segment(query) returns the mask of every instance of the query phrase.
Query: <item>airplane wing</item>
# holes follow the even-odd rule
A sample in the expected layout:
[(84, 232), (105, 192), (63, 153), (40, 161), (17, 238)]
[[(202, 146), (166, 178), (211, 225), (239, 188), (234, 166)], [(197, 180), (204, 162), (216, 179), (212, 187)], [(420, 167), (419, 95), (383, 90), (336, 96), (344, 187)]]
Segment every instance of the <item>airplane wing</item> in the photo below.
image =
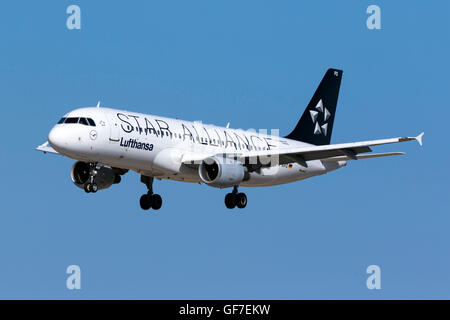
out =
[(49, 144), (47, 140), (45, 143), (37, 147), (36, 150), (41, 151), (44, 153), (48, 153), (59, 154), (56, 150), (54, 150)]
[[(348, 159), (353, 160), (369, 158), (369, 157), (358, 156), (357, 154), (371, 152), (371, 146), (390, 144), (415, 140), (422, 146), (422, 138), (424, 134), (423, 132), (416, 137), (401, 137), (349, 143), (312, 146), (283, 150), (282, 149), (253, 152), (249, 152), (243, 157), (238, 157), (241, 161), (245, 161), (245, 163), (265, 163), (257, 160), (265, 157), (265, 162), (267, 163), (267, 158), (279, 157), (279, 164), (283, 164), (293, 162), (297, 162), (303, 165), (306, 165), (306, 161), (313, 160), (320, 160), (329, 159), (335, 157), (344, 157), (343, 160)], [(393, 154), (389, 154), (377, 155), (379, 156), (398, 155), (398, 153)]]
[[(262, 151), (255, 151), (231, 153), (223, 155), (229, 158), (234, 158), (245, 164), (263, 164), (267, 165), (282, 164), (296, 162), (306, 166), (306, 161), (315, 160), (325, 160), (330, 161), (363, 159), (377, 157), (398, 155), (405, 154), (400, 152), (365, 155), (359, 155), (357, 154), (371, 152), (371, 146), (390, 144), (415, 140), (422, 146), (422, 139), (424, 132), (415, 137), (401, 137), (349, 143), (324, 145), (316, 146), (312, 145), (307, 147), (268, 150)], [(204, 159), (213, 155), (190, 154), (184, 155), (182, 161), (185, 165), (194, 163), (198, 164)]]

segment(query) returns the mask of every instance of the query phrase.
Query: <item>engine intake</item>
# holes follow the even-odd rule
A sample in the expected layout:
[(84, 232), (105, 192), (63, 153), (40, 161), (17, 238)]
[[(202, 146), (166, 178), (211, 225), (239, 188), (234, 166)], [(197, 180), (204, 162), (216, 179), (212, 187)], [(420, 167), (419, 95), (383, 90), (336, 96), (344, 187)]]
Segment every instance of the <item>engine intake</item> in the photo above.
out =
[[(96, 169), (96, 174), (94, 177), (94, 181), (97, 185), (99, 190), (109, 188), (112, 184), (119, 183), (121, 179), (119, 173), (116, 173), (115, 169), (106, 166), (102, 166), (98, 169)], [(90, 177), (90, 164), (82, 161), (78, 161), (71, 167), (71, 180), (76, 186), (80, 188), (84, 188), (84, 186), (88, 181)]]
[(203, 182), (211, 186), (220, 188), (224, 188), (233, 186), (237, 185), (243, 181), (248, 180), (248, 176), (247, 169), (240, 163), (235, 160), (230, 159), (222, 157), (210, 157), (204, 160), (203, 160), (199, 167), (199, 175)]

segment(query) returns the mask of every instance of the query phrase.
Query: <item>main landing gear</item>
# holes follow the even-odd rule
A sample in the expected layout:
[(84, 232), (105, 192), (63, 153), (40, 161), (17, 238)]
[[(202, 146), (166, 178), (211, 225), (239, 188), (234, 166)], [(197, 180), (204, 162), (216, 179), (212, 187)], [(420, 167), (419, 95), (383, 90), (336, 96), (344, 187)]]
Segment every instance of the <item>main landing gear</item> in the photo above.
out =
[(247, 203), (247, 197), (245, 193), (238, 193), (238, 187), (234, 186), (232, 192), (227, 194), (225, 197), (225, 204), (228, 209), (232, 209), (236, 207), (241, 208), (241, 209), (246, 207)]
[(162, 204), (162, 199), (160, 195), (158, 194), (153, 194), (153, 177), (149, 177), (147, 176), (141, 175), (141, 182), (147, 185), (148, 190), (147, 194), (142, 195), (140, 199), (140, 205), (143, 210), (148, 210), (151, 208), (155, 210), (157, 210), (161, 208)]
[(94, 179), (97, 173), (97, 163), (89, 163), (89, 177), (87, 181), (84, 185), (84, 189), (86, 193), (96, 193), (98, 190), (98, 186), (94, 181)]

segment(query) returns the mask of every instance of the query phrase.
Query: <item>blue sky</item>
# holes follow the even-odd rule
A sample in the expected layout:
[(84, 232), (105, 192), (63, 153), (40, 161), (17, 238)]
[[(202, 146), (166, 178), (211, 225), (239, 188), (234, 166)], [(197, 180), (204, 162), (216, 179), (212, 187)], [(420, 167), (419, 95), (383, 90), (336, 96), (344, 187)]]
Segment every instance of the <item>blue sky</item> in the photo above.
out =
[[(443, 1), (229, 1), (7, 1), (0, 12), (0, 104), (2, 113), (0, 162), (2, 168), (0, 228), (0, 298), (262, 299), (346, 298), (371, 299), (450, 298), (450, 233), (448, 120), (450, 116), (448, 97), (449, 84), (450, 28), (448, 22), (449, 2)], [(417, 134), (425, 130), (424, 148), (413, 142), (377, 148), (376, 151), (405, 151), (407, 156), (351, 162), (346, 168), (321, 177), (277, 187), (244, 189), (250, 201), (245, 211), (228, 211), (222, 202), (227, 191), (203, 186), (164, 181), (155, 183), (155, 189), (163, 196), (164, 206), (158, 213), (143, 214), (137, 201), (145, 189), (136, 173), (126, 174), (121, 184), (92, 195), (74, 187), (68, 174), (73, 161), (59, 156), (41, 154), (33, 149), (46, 140), (49, 131), (63, 113), (80, 106), (93, 106), (100, 98), (102, 105), (223, 125), (230, 121), (233, 128), (279, 128), (282, 135), (294, 127), (324, 73), (328, 67), (342, 68), (344, 72), (332, 141), (336, 143)], [(82, 267), (82, 290), (66, 290), (66, 268), (73, 263)], [(366, 267), (373, 264), (381, 266), (382, 290), (366, 289)], [(82, 17), (81, 30), (66, 29), (66, 7), (72, 4), (80, 5)], [(382, 30), (368, 30), (366, 8), (371, 4), (380, 5)]]

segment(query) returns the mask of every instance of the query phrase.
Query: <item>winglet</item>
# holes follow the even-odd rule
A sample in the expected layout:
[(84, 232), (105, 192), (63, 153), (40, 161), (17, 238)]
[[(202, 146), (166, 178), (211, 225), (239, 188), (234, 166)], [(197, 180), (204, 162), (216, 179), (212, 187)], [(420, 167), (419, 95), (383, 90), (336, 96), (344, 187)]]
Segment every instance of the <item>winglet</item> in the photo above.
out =
[(415, 136), (415, 139), (419, 144), (421, 146), (423, 145), (422, 138), (424, 134), (424, 132), (420, 133), (416, 138)]
[(99, 100), (96, 107), (99, 108), (100, 108), (101, 102)]

